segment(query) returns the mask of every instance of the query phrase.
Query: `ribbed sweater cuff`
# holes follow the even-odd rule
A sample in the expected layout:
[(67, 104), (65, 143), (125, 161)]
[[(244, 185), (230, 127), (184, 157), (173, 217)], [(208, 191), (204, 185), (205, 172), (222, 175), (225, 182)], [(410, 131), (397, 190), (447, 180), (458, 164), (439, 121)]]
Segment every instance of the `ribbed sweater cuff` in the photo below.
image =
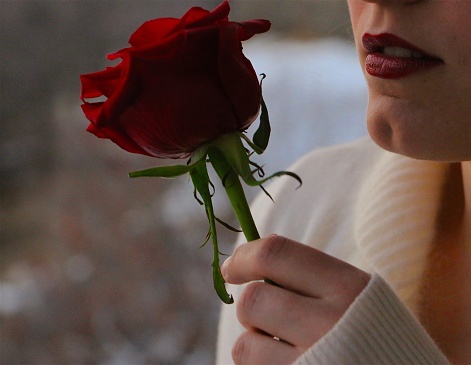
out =
[(414, 364), (435, 365), (449, 364), (449, 362), (417, 320), (398, 298), (386, 282), (378, 274), (374, 274), (367, 286), (350, 307), (334, 328), (296, 360), (294, 365), (316, 364), (323, 365), (370, 365), (410, 365)]

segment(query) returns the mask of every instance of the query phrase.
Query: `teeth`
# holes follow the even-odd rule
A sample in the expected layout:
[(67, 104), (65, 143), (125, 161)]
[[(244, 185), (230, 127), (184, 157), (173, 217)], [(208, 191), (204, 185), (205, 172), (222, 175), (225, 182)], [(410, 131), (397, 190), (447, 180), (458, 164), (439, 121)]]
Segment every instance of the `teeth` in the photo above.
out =
[(410, 58), (423, 58), (423, 55), (418, 52), (408, 49), (400, 47), (384, 47), (383, 52), (385, 55), (397, 57)]

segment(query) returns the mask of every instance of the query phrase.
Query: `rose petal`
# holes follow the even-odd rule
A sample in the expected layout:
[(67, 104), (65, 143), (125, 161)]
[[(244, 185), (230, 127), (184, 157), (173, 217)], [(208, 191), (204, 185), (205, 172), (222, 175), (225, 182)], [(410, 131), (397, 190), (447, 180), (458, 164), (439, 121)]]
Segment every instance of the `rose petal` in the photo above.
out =
[(222, 3), (210, 13), (208, 12), (207, 16), (199, 20), (195, 20), (190, 24), (188, 24), (187, 28), (194, 27), (201, 27), (207, 25), (218, 23), (228, 20), (228, 16), (230, 11), (230, 7), (228, 1), (225, 1)]
[(87, 98), (95, 98), (105, 95), (103, 96), (109, 97), (114, 91), (119, 83), (122, 70), (121, 71), (122, 66), (119, 65), (114, 67), (109, 67), (102, 71), (94, 73), (82, 75), (80, 77), (82, 86), (81, 93), (81, 98), (83, 102)]
[(133, 47), (137, 48), (146, 47), (175, 33), (181, 31), (186, 28), (197, 26), (203, 26), (206, 24), (210, 24), (227, 16), (229, 12), (229, 6), (226, 2), (218, 6), (212, 13), (200, 7), (192, 7), (181, 19), (171, 18), (161, 18), (148, 21), (142, 24), (131, 36), (128, 43)]
[(261, 19), (254, 19), (256, 20), (252, 20), (244, 22), (238, 23), (241, 27), (243, 31), (240, 34), (240, 40), (243, 41), (250, 39), (253, 35), (267, 32), (271, 28), (271, 24), (269, 21)]
[[(127, 151), (163, 158), (179, 158), (187, 155), (202, 144), (209, 142), (224, 134), (245, 129), (256, 119), (260, 106), (260, 87), (258, 78), (249, 60), (243, 55), (241, 41), (268, 30), (270, 22), (259, 20), (237, 23), (228, 21), (229, 3), (225, 1), (211, 12), (197, 7), (191, 9), (180, 19), (167, 18), (151, 20), (143, 24), (130, 38), (131, 46), (109, 55), (109, 59), (123, 59), (118, 65), (99, 72), (82, 76), (82, 109), (91, 122), (88, 131), (102, 138), (108, 138)], [(106, 97), (107, 101), (93, 100), (102, 96)]]
[(81, 105), (81, 107), (84, 113), (88, 120), (94, 124), (96, 124), (103, 107), (104, 102), (99, 102), (101, 103), (86, 103)]
[[(257, 76), (250, 61), (243, 55), (240, 40), (241, 32), (245, 37), (245, 32), (239, 23), (228, 23), (220, 28), (219, 53), (218, 64), (220, 77), (225, 89), (233, 104), (238, 107), (233, 111), (237, 114), (238, 121), (241, 129), (246, 129), (256, 118), (259, 112), (261, 92)], [(240, 85), (246, 85), (241, 89)]]
[(146, 155), (151, 156), (132, 140), (128, 136), (119, 126), (113, 126), (113, 128), (99, 128), (92, 123), (87, 127), (87, 132), (89, 132), (100, 138), (109, 139), (123, 149), (129, 152), (134, 153)]
[(171, 34), (174, 30), (180, 23), (180, 19), (170, 18), (161, 18), (147, 21), (140, 26), (131, 36), (129, 40), (129, 44), (133, 47), (139, 48), (144, 47), (163, 39)]
[[(119, 72), (120, 76), (119, 80), (113, 80), (115, 88), (112, 93), (108, 95), (108, 100), (104, 103), (102, 112), (99, 117), (96, 124), (100, 127), (108, 126), (116, 121), (119, 117), (128, 107), (129, 101), (133, 99), (135, 94), (139, 91), (139, 79), (132, 71), (135, 64), (139, 63), (138, 59), (131, 58), (128, 54), (124, 54), (122, 62), (117, 66), (115, 72)], [(97, 87), (101, 84), (97, 83)]]

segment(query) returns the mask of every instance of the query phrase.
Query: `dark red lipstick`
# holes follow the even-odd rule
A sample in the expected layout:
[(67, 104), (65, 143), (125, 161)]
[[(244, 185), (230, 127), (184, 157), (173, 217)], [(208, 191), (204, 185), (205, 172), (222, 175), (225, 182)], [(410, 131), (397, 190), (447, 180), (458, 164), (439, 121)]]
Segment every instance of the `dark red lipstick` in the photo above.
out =
[(398, 79), (414, 73), (422, 71), (444, 64), (443, 60), (424, 51), (404, 40), (394, 35), (388, 33), (384, 33), (376, 35), (366, 33), (362, 38), (363, 47), (367, 50), (368, 54), (366, 58), (365, 65), (367, 73), (373, 76), (386, 79)]

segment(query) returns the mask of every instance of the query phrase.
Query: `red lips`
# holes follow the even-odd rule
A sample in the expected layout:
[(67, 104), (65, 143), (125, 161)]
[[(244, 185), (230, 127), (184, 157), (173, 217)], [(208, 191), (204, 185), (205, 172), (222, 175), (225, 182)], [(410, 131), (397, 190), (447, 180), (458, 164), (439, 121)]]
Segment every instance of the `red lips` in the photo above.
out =
[(373, 76), (385, 79), (398, 79), (414, 73), (422, 71), (444, 64), (443, 60), (428, 53), (400, 38), (392, 34), (384, 33), (378, 35), (374, 35), (366, 33), (362, 38), (363, 47), (368, 51), (365, 63), (366, 72)]

